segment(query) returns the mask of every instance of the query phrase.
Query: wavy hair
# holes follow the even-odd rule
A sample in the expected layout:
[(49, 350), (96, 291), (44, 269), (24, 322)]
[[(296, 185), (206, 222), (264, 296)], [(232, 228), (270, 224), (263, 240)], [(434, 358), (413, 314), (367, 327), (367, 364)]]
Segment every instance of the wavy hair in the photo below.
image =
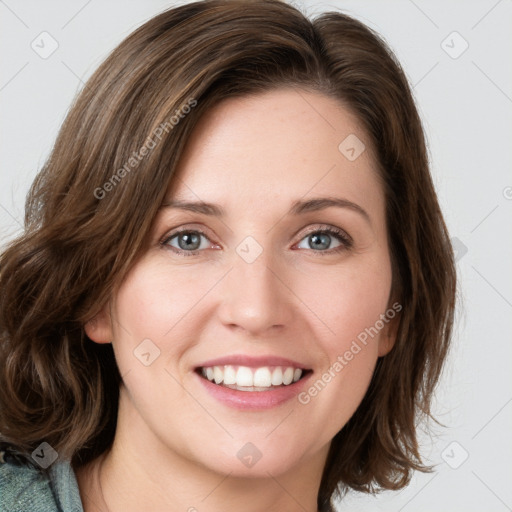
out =
[[(288, 86), (321, 93), (341, 102), (355, 114), (367, 132), (384, 186), (394, 294), (403, 307), (393, 350), (378, 360), (368, 391), (355, 413), (332, 441), (318, 493), (319, 511), (332, 512), (331, 498), (352, 489), (364, 492), (403, 488), (409, 481), (413, 470), (431, 471), (421, 460), (416, 431), (418, 416), (431, 418), (431, 400), (449, 348), (455, 304), (456, 278), (452, 248), (431, 178), (423, 130), (409, 84), (397, 60), (382, 38), (362, 23), (340, 12), (326, 12), (311, 20), (293, 6), (277, 0), (205, 0), (166, 10), (137, 28), (103, 62), (76, 97), (62, 125), (51, 152), (32, 185), (26, 200), (25, 231), (6, 246), (0, 258), (0, 439), (16, 453), (28, 456), (44, 440), (64, 458), (69, 458), (77, 468), (90, 461), (112, 446), (116, 425), (120, 377), (111, 345), (99, 345), (88, 340), (83, 327), (103, 306), (144, 251), (152, 222), (171, 182), (187, 139), (203, 114), (225, 98), (250, 95)], [(159, 143), (141, 158), (140, 153), (155, 133), (160, 133)], [(171, 121), (193, 101), (197, 102), (176, 124)]]

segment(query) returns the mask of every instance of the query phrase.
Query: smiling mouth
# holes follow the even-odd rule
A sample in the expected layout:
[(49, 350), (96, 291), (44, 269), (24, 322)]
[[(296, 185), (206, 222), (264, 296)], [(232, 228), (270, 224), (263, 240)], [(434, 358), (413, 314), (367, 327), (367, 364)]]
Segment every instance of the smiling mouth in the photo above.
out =
[(290, 366), (266, 366), (254, 368), (240, 365), (221, 365), (210, 367), (199, 367), (195, 370), (198, 375), (216, 385), (240, 391), (269, 391), (286, 387), (294, 384), (299, 381), (312, 372), (312, 370), (299, 368), (295, 368)]

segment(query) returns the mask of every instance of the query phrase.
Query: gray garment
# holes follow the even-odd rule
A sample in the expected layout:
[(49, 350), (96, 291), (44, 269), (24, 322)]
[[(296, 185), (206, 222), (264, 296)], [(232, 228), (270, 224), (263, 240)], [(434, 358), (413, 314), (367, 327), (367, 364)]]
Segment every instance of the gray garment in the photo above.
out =
[(0, 452), (0, 512), (83, 512), (83, 509), (76, 477), (69, 461), (56, 461), (45, 471), (37, 469), (35, 465), (29, 466), (9, 458), (3, 459), (4, 452)]

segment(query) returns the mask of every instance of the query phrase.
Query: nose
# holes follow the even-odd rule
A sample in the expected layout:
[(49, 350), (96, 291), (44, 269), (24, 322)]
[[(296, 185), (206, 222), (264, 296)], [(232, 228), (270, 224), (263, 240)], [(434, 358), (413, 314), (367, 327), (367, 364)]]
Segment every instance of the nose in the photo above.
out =
[(234, 255), (232, 269), (223, 281), (222, 290), (218, 313), (223, 324), (233, 329), (240, 329), (252, 335), (258, 335), (267, 334), (277, 328), (282, 329), (290, 324), (293, 317), (294, 295), (288, 284), (289, 274), (284, 267), (273, 260), (269, 250), (264, 250), (255, 260), (251, 262), (238, 254)]

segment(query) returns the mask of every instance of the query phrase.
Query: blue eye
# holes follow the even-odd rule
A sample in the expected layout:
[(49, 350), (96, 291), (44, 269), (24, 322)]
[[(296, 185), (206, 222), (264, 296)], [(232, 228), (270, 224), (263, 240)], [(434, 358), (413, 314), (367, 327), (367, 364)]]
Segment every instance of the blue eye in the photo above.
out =
[[(316, 229), (312, 231), (305, 237), (302, 239), (308, 241), (308, 245), (307, 249), (311, 249), (317, 252), (330, 254), (337, 253), (350, 248), (353, 243), (351, 238), (341, 230), (329, 227), (321, 229)], [(331, 243), (333, 238), (337, 239), (340, 245), (330, 249), (328, 247)]]
[[(351, 248), (353, 244), (351, 237), (341, 230), (330, 227), (312, 230), (304, 237), (299, 244), (304, 240), (308, 240), (308, 247), (303, 247), (321, 255), (337, 253)], [(211, 244), (210, 240), (204, 232), (198, 229), (183, 229), (173, 233), (164, 239), (161, 243), (162, 246), (170, 247), (172, 251), (180, 255), (187, 256), (193, 256), (199, 254), (200, 251), (209, 247), (208, 243), (202, 245), (202, 237)], [(328, 249), (334, 237), (339, 242), (338, 246)], [(175, 241), (178, 246), (174, 245)]]
[[(166, 238), (162, 243), (162, 245), (170, 246), (176, 253), (186, 256), (195, 255), (201, 247), (201, 236), (209, 240), (205, 233), (196, 229), (194, 230), (181, 230)], [(178, 248), (170, 243), (176, 238), (178, 244)]]

